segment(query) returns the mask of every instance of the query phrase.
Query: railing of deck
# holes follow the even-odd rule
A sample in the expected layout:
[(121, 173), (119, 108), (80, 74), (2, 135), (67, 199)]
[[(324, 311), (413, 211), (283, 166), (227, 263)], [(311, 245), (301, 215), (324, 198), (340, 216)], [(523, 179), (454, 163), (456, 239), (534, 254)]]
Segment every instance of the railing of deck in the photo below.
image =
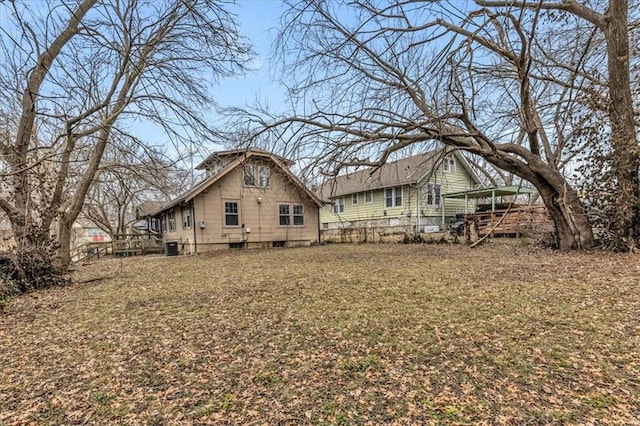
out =
[(484, 235), (490, 232), (493, 235), (512, 235), (517, 237), (524, 233), (534, 230), (544, 231), (548, 231), (552, 229), (552, 221), (544, 205), (533, 205), (516, 207), (506, 210), (501, 210), (478, 212), (466, 215), (466, 219), (475, 219), (479, 235)]

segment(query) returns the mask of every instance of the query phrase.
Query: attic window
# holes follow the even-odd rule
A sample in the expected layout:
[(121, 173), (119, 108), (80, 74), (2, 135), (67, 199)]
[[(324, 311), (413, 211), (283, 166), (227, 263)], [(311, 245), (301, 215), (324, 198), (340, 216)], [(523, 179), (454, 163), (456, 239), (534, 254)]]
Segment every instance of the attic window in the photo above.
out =
[(443, 163), (443, 170), (446, 172), (455, 173), (456, 169), (456, 165), (455, 158), (452, 156), (448, 156), (444, 158)]
[(262, 165), (259, 166), (255, 165), (244, 165), (244, 186), (251, 186), (255, 187), (266, 188), (270, 186), (270, 167)]

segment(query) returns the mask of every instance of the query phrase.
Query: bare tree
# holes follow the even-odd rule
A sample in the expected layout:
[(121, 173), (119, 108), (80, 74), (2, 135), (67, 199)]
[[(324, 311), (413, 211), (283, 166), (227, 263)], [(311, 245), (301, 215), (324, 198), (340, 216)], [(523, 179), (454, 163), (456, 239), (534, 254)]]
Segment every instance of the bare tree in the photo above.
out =
[(152, 201), (167, 201), (183, 192), (194, 183), (191, 181), (189, 171), (179, 169), (176, 163), (162, 153), (141, 145), (141, 153), (130, 148), (135, 144), (129, 143), (130, 149), (108, 150), (96, 175), (93, 183), (87, 195), (83, 209), (84, 215), (90, 219), (111, 236), (128, 232), (127, 226), (136, 219), (135, 214), (135, 208), (145, 202)]
[(225, 10), (226, 2), (214, 0), (163, 0), (151, 2), (136, 0), (113, 2), (94, 0), (45, 2), (36, 11), (30, 3), (4, 2), (0, 4), (3, 23), (0, 51), (4, 65), (0, 72), (2, 127), (9, 137), (0, 141), (0, 170), (3, 174), (4, 191), (0, 196), (0, 207), (9, 217), (18, 246), (27, 249), (46, 241), (52, 224), (57, 223), (60, 263), (64, 269), (69, 262), (70, 227), (80, 212), (114, 133), (129, 134), (132, 124), (154, 123), (162, 127), (174, 144), (207, 140), (214, 132), (203, 117), (203, 111), (215, 105), (209, 94), (209, 86), (217, 77), (242, 72), (252, 53), (238, 35), (233, 17)]
[[(390, 154), (411, 145), (433, 140), (476, 155), (495, 166), (530, 182), (538, 189), (556, 225), (559, 247), (563, 249), (591, 247), (594, 241), (593, 233), (582, 202), (567, 178), (575, 155), (582, 149), (576, 136), (580, 124), (576, 113), (592, 107), (587, 98), (596, 96), (607, 98), (607, 69), (602, 67), (602, 59), (610, 56), (607, 37), (602, 37), (598, 25), (586, 26), (584, 14), (590, 19), (608, 19), (612, 11), (596, 12), (574, 2), (479, 2), (469, 5), (460, 2), (394, 1), (381, 9), (375, 1), (360, 0), (351, 2), (325, 1), (291, 2), (279, 41), (281, 59), (290, 73), (287, 77), (292, 96), (298, 96), (303, 113), (263, 124), (294, 137), (300, 149), (312, 150), (339, 165), (377, 165), (385, 162)], [(615, 12), (614, 22), (626, 31), (627, 23), (623, 13)], [(625, 141), (634, 141), (625, 130)], [(554, 37), (562, 33), (566, 38), (560, 41)], [(626, 171), (635, 167), (616, 165)]]

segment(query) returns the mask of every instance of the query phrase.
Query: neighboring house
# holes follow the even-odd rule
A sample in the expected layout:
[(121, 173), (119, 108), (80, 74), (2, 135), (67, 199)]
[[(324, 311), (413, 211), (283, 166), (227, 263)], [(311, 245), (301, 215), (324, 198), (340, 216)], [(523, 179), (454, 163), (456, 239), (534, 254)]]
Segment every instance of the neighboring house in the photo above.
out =
[(83, 217), (78, 217), (72, 226), (71, 235), (71, 245), (73, 249), (89, 243), (99, 243), (110, 242), (111, 238), (107, 232), (99, 227), (90, 219)]
[(480, 185), (480, 181), (462, 155), (456, 152), (443, 155), (443, 151), (435, 151), (409, 157), (385, 164), (376, 169), (366, 169), (338, 176), (333, 180), (324, 183), (320, 189), (322, 198), (331, 203), (320, 210), (321, 229), (383, 227), (398, 227), (418, 229), (422, 232), (432, 230), (441, 225), (449, 223), (457, 213), (463, 213), (465, 209), (464, 200), (448, 200), (444, 206), (442, 194), (473, 189)]
[(145, 216), (160, 220), (164, 245), (176, 243), (183, 253), (198, 253), (222, 248), (261, 247), (308, 245), (319, 241), (318, 213), (322, 202), (288, 169), (295, 163), (260, 149), (247, 149), (216, 152), (206, 159), (195, 168), (206, 171), (205, 179), (180, 196)]
[[(84, 246), (88, 244), (109, 242), (112, 240), (107, 233), (90, 220), (83, 217), (79, 217), (74, 222), (71, 229), (70, 242), (72, 251), (76, 251)], [(4, 250), (13, 245), (13, 235), (9, 221), (7, 218), (0, 214), (0, 251)]]

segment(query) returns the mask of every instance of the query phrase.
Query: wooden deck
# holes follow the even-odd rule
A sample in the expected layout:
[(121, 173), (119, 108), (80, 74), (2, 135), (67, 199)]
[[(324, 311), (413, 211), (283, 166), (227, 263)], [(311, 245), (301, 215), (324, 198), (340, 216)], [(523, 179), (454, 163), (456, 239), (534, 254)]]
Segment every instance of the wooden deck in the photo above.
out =
[(530, 206), (523, 206), (502, 210), (479, 212), (465, 215), (465, 220), (475, 220), (477, 225), (478, 235), (483, 236), (490, 232), (491, 236), (503, 236), (518, 237), (526, 233), (551, 231), (553, 228), (553, 223), (544, 205), (534, 205)]
[(72, 259), (75, 262), (110, 255), (127, 257), (128, 256), (163, 253), (164, 250), (161, 237), (155, 234), (139, 233), (134, 233), (130, 234), (116, 234), (111, 242), (90, 242), (74, 248), (71, 253)]
[(116, 234), (112, 242), (112, 254), (115, 256), (129, 256), (150, 254), (163, 252), (162, 238), (154, 234)]

